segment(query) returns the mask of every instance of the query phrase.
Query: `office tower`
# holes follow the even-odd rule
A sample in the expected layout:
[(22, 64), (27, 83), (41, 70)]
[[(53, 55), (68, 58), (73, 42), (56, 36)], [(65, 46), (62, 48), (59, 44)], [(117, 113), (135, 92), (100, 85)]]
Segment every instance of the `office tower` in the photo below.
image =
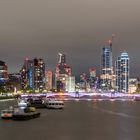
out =
[(45, 80), (46, 78), (45, 82), (46, 80), (45, 84), (45, 88), (48, 92), (49, 91), (52, 89), (52, 80), (53, 76), (52, 78), (53, 74), (51, 70), (46, 70), (45, 73)]
[(45, 64), (43, 60), (44, 59), (39, 59), (36, 58), (32, 60), (31, 58), (31, 60), (27, 59), (25, 59), (24, 64), (20, 72), (21, 76), (21, 88), (24, 89), (29, 89), (40, 90), (42, 91), (44, 89), (45, 85)]
[(0, 83), (3, 83), (7, 81), (8, 79), (8, 69), (6, 63), (2, 61), (0, 61)]
[(118, 58), (116, 62), (115, 68), (116, 78), (116, 89), (118, 92), (122, 92), (126, 93), (128, 92), (129, 84), (129, 57), (127, 53), (125, 52), (123, 52)]
[(69, 92), (75, 92), (75, 77), (73, 76), (68, 76), (66, 79), (66, 91)]
[(21, 88), (24, 89), (30, 88), (34, 88), (34, 67), (33, 60), (31, 60), (27, 58), (26, 58), (24, 62), (23, 66), (20, 72), (21, 76)]
[(56, 67), (55, 78), (55, 83), (57, 91), (66, 91), (66, 78), (69, 76), (71, 76), (71, 69), (66, 63), (66, 55), (64, 54), (59, 53), (59, 61)]
[(37, 90), (42, 91), (45, 87), (45, 64), (43, 60), (44, 59), (38, 59), (36, 58), (32, 61), (34, 61), (34, 89)]
[(110, 90), (112, 87), (112, 76), (113, 72), (112, 61), (112, 43), (108, 42), (110, 43), (102, 48), (102, 52), (101, 67), (101, 77), (100, 75), (101, 81), (101, 88), (104, 90)]
[(23, 66), (20, 71), (21, 79), (21, 89), (23, 90), (27, 88), (27, 81), (26, 70), (24, 66)]

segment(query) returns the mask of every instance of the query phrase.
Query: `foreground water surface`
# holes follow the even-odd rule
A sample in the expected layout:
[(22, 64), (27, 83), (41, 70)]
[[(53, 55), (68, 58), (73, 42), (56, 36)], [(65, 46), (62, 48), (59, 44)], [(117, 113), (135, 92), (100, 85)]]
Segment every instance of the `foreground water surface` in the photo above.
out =
[[(65, 101), (65, 110), (54, 110), (40, 109), (41, 117), (33, 120), (25, 121), (0, 120), (0, 139), (3, 140), (11, 140), (9, 139), (16, 140), (140, 140), (140, 102), (128, 101), (96, 101), (90, 100), (92, 101)], [(7, 102), (0, 102), (0, 110), (6, 108), (7, 106), (15, 104), (12, 100)]]

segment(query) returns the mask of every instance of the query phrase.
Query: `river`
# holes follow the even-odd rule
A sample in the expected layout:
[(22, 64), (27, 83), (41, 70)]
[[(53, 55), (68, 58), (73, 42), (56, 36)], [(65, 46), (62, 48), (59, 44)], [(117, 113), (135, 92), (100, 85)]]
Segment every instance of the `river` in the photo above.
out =
[[(40, 109), (41, 117), (33, 120), (25, 121), (0, 120), (0, 139), (3, 140), (61, 140), (140, 140), (140, 102), (128, 101), (92, 101), (94, 100), (88, 101), (77, 101), (74, 100), (70, 101), (65, 101), (65, 106), (64, 110), (54, 110)], [(10, 101), (6, 102), (0, 102), (0, 110), (10, 105), (12, 105), (16, 102)]]

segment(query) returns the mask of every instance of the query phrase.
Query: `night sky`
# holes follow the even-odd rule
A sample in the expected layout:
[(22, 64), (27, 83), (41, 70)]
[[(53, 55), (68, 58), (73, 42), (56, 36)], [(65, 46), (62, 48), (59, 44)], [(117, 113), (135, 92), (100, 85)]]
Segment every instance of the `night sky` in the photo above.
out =
[(115, 60), (120, 53), (125, 50), (128, 52), (130, 59), (131, 76), (140, 76), (140, 67), (139, 63), (140, 51), (140, 0), (0, 0), (0, 60), (4, 61), (8, 64), (9, 72), (18, 72), (23, 64), (23, 60), (27, 57), (29, 58), (40, 57), (44, 59), (46, 63), (46, 67), (54, 70), (55, 66), (58, 61), (58, 52), (66, 53), (67, 57), (67, 63), (74, 68), (73, 69), (74, 75), (88, 70), (89, 67), (96, 67), (99, 73), (100, 63), (101, 46), (111, 37), (112, 33), (116, 35), (113, 44), (113, 55)]

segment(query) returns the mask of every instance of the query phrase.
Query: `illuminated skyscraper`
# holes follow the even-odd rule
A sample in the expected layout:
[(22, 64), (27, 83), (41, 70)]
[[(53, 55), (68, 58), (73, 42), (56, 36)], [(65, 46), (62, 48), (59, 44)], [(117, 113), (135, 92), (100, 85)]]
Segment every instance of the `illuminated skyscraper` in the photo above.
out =
[(24, 64), (20, 72), (21, 74), (21, 88), (24, 89), (30, 88), (33, 89), (39, 90), (43, 90), (45, 86), (45, 65), (43, 61), (43, 59), (39, 59), (35, 58), (34, 60), (25, 59)]
[(119, 92), (123, 92), (127, 93), (128, 92), (129, 84), (129, 57), (127, 53), (125, 52), (123, 52), (118, 58), (116, 62), (116, 67), (115, 71), (116, 75), (116, 90)]
[(112, 76), (113, 72), (112, 61), (112, 44), (108, 43), (110, 44), (105, 46), (102, 48), (102, 52), (101, 67), (101, 78), (100, 76), (101, 80), (101, 85), (102, 89), (106, 90), (110, 90), (112, 87)]
[(34, 88), (37, 90), (43, 90), (45, 87), (45, 64), (43, 60), (44, 59), (39, 59), (35, 58), (34, 61)]
[(22, 89), (26, 89), (27, 87), (30, 88), (34, 88), (34, 67), (33, 60), (31, 60), (27, 58), (26, 58), (24, 62), (23, 66), (20, 72), (21, 76), (21, 87)]
[(71, 69), (66, 63), (66, 58), (65, 54), (63, 54), (59, 53), (59, 61), (56, 67), (55, 78), (55, 82), (57, 91), (66, 91), (66, 78), (69, 76), (71, 76)]
[(2, 83), (7, 81), (8, 79), (8, 70), (6, 69), (8, 69), (6, 64), (4, 63), (6, 62), (0, 61), (0, 84), (2, 81)]

